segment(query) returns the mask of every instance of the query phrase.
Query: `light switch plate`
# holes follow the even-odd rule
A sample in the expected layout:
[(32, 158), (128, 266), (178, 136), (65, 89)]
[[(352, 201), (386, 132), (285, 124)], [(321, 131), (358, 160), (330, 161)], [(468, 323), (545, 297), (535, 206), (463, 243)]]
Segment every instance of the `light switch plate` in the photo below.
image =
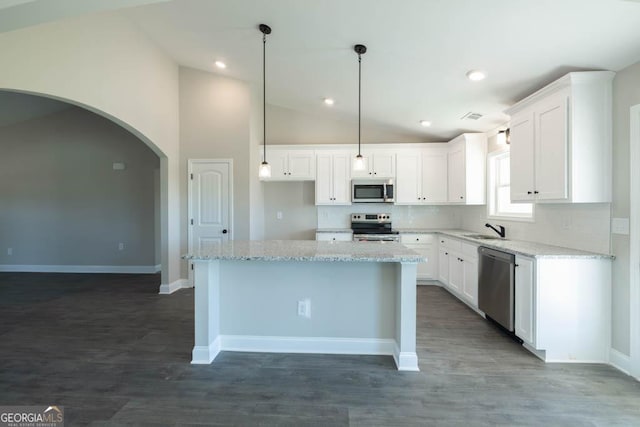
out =
[(629, 235), (629, 218), (611, 218), (611, 230), (612, 234)]

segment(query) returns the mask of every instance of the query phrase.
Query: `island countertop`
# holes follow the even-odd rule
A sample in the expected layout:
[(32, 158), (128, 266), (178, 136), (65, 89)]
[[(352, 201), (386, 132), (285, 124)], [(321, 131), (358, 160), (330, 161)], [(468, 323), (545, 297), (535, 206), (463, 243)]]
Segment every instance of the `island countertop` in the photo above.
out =
[(194, 261), (203, 260), (275, 261), (312, 261), (335, 262), (425, 262), (426, 258), (414, 251), (397, 242), (362, 242), (338, 241), (286, 240), (271, 240), (269, 241), (232, 241), (216, 244), (206, 250), (198, 251), (183, 256), (183, 258)]

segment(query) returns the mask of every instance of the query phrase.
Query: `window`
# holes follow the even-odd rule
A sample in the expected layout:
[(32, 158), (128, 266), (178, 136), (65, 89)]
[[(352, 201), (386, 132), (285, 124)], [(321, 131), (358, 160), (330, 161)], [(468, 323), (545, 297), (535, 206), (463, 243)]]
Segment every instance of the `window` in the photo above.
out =
[(501, 151), (488, 154), (488, 214), (489, 218), (525, 220), (529, 220), (533, 219), (533, 204), (529, 203), (511, 203), (510, 196), (510, 151)]

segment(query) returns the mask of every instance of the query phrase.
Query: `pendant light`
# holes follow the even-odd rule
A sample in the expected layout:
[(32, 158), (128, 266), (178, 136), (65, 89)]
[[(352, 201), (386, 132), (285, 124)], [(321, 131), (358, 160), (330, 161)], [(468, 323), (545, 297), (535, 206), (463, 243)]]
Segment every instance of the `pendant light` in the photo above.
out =
[(355, 159), (353, 166), (354, 171), (365, 171), (365, 164), (363, 156), (361, 154), (361, 55), (366, 53), (366, 46), (360, 44), (354, 45), (354, 50), (358, 55), (358, 153)]
[(271, 177), (271, 168), (266, 159), (266, 55), (265, 51), (266, 45), (266, 35), (271, 34), (271, 29), (268, 25), (264, 24), (260, 24), (259, 29), (263, 34), (263, 145), (264, 149), (263, 154), (263, 160), (259, 168), (259, 178), (267, 178)]

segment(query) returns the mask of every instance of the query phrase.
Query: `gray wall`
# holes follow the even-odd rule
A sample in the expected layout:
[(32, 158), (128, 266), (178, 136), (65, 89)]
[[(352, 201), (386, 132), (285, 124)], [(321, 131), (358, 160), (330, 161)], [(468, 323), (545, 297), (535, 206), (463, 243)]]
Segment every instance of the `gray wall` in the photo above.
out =
[[(0, 128), (0, 265), (83, 265), (152, 266), (156, 264), (154, 210), (154, 172), (159, 166), (158, 158), (142, 141), (112, 122), (85, 110), (74, 107), (60, 112)], [(113, 171), (112, 162), (125, 162), (125, 171)], [(120, 242), (124, 243), (124, 251), (117, 250)], [(7, 248), (13, 248), (13, 256), (7, 255)]]
[[(189, 159), (233, 159), (233, 195), (234, 221), (233, 236), (235, 240), (248, 240), (250, 235), (250, 140), (251, 94), (249, 86), (241, 81), (202, 71), (182, 67), (180, 72), (180, 152), (181, 224), (181, 253), (188, 253), (188, 232), (187, 228), (188, 196), (187, 168)], [(187, 277), (187, 262), (182, 262), (182, 277)], [(259, 163), (254, 164), (256, 170)]]
[[(630, 214), (630, 166), (629, 162), (630, 150), (630, 107), (640, 104), (640, 62), (618, 72), (614, 80), (613, 127), (613, 194), (612, 217), (629, 218)], [(612, 250), (616, 257), (613, 266), (613, 289), (612, 302), (613, 325), (612, 344), (613, 348), (626, 355), (630, 354), (630, 311), (629, 278), (630, 266), (629, 251), (630, 247), (629, 236), (613, 234), (612, 239)]]
[[(265, 204), (265, 240), (314, 240), (317, 223), (315, 200), (315, 182), (269, 182), (263, 184)], [(277, 212), (282, 212), (282, 219), (277, 218)]]

